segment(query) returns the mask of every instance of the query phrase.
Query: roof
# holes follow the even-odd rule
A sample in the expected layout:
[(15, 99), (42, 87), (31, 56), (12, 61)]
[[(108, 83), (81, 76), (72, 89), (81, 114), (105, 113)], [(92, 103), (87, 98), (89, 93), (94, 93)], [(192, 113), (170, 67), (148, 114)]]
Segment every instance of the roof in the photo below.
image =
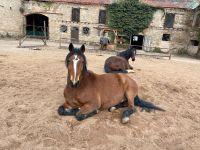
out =
[(163, 8), (181, 8), (190, 9), (194, 9), (198, 7), (200, 3), (200, 0), (140, 0), (140, 2), (156, 7)]
[(111, 3), (111, 0), (38, 0), (36, 1), (41, 1), (56, 2), (71, 3), (79, 4), (83, 4), (92, 5), (92, 4), (99, 5), (107, 5)]

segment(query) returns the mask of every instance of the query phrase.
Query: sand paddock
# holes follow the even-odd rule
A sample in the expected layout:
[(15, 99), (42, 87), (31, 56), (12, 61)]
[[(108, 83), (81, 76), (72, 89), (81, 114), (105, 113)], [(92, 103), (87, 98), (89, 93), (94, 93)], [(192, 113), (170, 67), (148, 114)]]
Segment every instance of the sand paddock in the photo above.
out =
[[(64, 101), (63, 94), (63, 90), (66, 83), (66, 76), (67, 74), (64, 62), (66, 51), (53, 48), (44, 48), (40, 51), (35, 51), (27, 49), (20, 49), (8, 41), (0, 41), (0, 100), (1, 104), (0, 111), (0, 149), (4, 150), (9, 149), (37, 149), (90, 150), (131, 150), (135, 149), (140, 150), (146, 149), (151, 150), (169, 149), (172, 150), (183, 149), (187, 150), (191, 149), (200, 150), (200, 63), (196, 63), (180, 62), (172, 60), (157, 59), (144, 57), (136, 57), (136, 62), (131, 63), (134, 67), (136, 73), (129, 75), (136, 80), (140, 88), (140, 96), (144, 99), (151, 101), (165, 109), (167, 112), (162, 112), (148, 113), (139, 111), (132, 116), (129, 123), (125, 125), (121, 124), (120, 119), (121, 110), (113, 112), (103, 111), (93, 117), (78, 123), (73, 117), (62, 117), (57, 114), (57, 109)], [(108, 55), (99, 56), (94, 53), (86, 53), (88, 60), (88, 68), (96, 73), (103, 74), (103, 64)]]

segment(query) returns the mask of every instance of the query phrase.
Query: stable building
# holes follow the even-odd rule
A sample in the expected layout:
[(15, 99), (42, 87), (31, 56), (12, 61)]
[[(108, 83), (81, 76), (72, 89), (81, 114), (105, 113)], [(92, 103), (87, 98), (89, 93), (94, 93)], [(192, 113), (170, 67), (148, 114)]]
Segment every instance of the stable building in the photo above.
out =
[[(12, 36), (19, 36), (40, 37), (45, 36), (49, 39), (55, 41), (60, 39), (60, 37), (65, 38), (70, 41), (84, 41), (99, 42), (101, 34), (101, 30), (100, 29), (105, 27), (106, 19), (106, 5), (110, 4), (110, 0), (26, 0), (22, 1), (20, 0), (16, 0), (15, 2), (8, 0), (1, 4), (0, 10), (1, 8), (8, 17), (7, 17), (2, 14), (1, 18), (11, 18), (0, 24), (0, 34), (3, 36), (9, 35)], [(10, 29), (13, 28), (13, 30)]]
[(156, 47), (156, 48), (160, 48), (162, 51), (166, 52), (170, 50), (173, 52), (176, 52), (181, 49), (185, 49), (189, 51), (187, 52), (192, 55), (196, 53), (198, 48), (199, 43), (196, 36), (196, 33), (200, 26), (200, 8), (199, 6), (200, 2), (197, 0), (187, 1), (189, 0), (175, 0), (177, 1), (171, 0), (166, 0), (162, 1), (158, 0), (140, 0), (141, 2), (152, 6), (158, 8), (158, 9), (154, 14), (153, 20), (149, 26), (149, 28), (145, 29), (141, 35), (142, 37), (143, 35), (143, 41), (142, 45), (144, 46), (144, 49), (149, 50)]

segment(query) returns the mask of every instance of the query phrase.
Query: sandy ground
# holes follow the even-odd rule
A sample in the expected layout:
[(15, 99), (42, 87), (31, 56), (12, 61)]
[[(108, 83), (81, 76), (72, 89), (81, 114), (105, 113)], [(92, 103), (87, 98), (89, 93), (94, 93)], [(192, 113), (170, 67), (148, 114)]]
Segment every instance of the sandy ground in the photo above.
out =
[[(64, 62), (66, 54), (66, 50), (60, 50), (54, 47), (42, 48), (42, 51), (31, 50), (27, 48), (16, 48), (16, 41), (4, 41), (0, 40), (0, 136), (0, 150), (13, 149), (36, 149), (91, 150), (152, 150), (168, 149), (173, 150), (187, 150), (191, 149), (200, 150), (200, 64), (198, 60), (195, 60), (196, 64), (189, 61), (180, 61), (149, 58), (140, 56), (136, 58), (136, 61), (131, 63), (134, 67), (136, 73), (129, 75), (136, 80), (140, 88), (140, 96), (144, 99), (148, 100), (166, 109), (166, 112), (154, 112), (156, 113), (138, 112), (131, 117), (130, 123), (123, 125), (120, 121), (120, 110), (111, 113), (107, 111), (103, 111), (93, 117), (78, 123), (73, 117), (62, 117), (57, 114), (57, 108), (64, 102), (63, 91), (66, 81), (67, 74)], [(97, 73), (102, 74), (104, 61), (109, 55), (100, 56), (95, 53), (86, 53), (88, 60), (88, 68)]]

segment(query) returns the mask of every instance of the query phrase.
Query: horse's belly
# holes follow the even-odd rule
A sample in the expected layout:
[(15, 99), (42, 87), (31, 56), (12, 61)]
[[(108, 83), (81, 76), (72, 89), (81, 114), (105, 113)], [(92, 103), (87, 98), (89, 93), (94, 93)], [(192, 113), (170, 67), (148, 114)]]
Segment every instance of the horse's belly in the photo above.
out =
[(104, 103), (104, 100), (101, 101), (102, 103), (100, 108), (101, 110), (108, 109), (111, 107), (112, 107), (118, 104), (124, 100), (124, 96), (121, 97), (117, 99), (112, 99), (114, 98), (108, 99), (106, 101), (106, 98)]
[[(112, 87), (111, 86), (112, 90), (109, 88), (105, 88), (104, 92), (103, 90), (100, 98), (101, 100), (101, 109), (107, 109), (118, 104), (123, 101), (124, 97), (124, 93), (123, 89), (122, 89), (115, 87), (115, 89), (114, 91)], [(107, 87), (109, 87), (108, 85)]]

